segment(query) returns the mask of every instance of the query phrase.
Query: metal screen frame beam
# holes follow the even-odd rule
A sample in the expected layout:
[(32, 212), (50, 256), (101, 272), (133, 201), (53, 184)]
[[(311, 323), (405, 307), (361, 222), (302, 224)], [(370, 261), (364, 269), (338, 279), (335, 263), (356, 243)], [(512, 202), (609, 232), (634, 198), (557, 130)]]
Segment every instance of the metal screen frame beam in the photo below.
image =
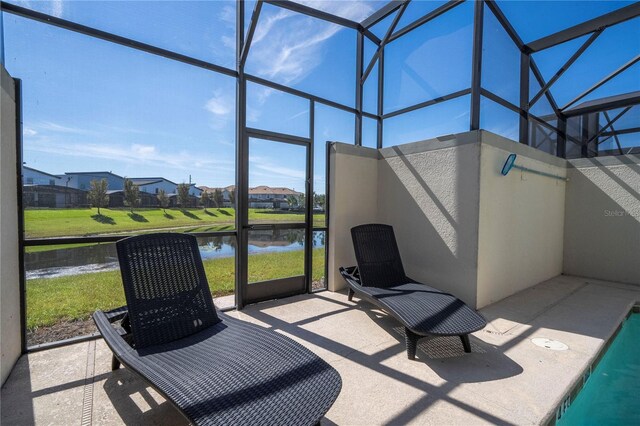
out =
[(381, 42), (373, 56), (370, 61), (365, 71), (361, 77), (362, 83), (364, 83), (372, 70), (383, 49), (389, 41), (390, 36), (391, 36), (409, 3), (407, 0), (400, 8), (390, 26), (384, 36)]
[(236, 4), (236, 43), (237, 71), (238, 77), (236, 83), (236, 171), (235, 194), (236, 231), (235, 278), (235, 298), (237, 309), (243, 309), (245, 298), (243, 283), (247, 282), (248, 276), (247, 262), (248, 258), (248, 246), (247, 231), (243, 228), (248, 221), (248, 190), (248, 176), (245, 172), (248, 168), (248, 161), (247, 142), (245, 137), (246, 119), (246, 97), (247, 87), (241, 55), (244, 49), (244, 2), (239, 0)]
[(471, 94), (471, 89), (462, 89), (464, 90), (457, 91), (450, 94), (446, 95), (426, 101), (417, 104), (384, 114), (382, 116), (383, 119), (391, 118), (400, 115), (437, 104)]
[(264, 0), (265, 3), (312, 17), (353, 29), (359, 30), (361, 27), (360, 23), (325, 12), (321, 10), (310, 7), (303, 4), (287, 0)]
[(567, 137), (566, 133), (567, 129), (567, 121), (566, 117), (559, 117), (558, 120), (557, 144), (556, 149), (556, 156), (562, 158), (566, 158), (566, 143)]
[[(610, 126), (613, 132), (611, 136), (613, 137), (619, 151), (620, 155), (624, 155), (624, 153), (614, 128), (613, 127), (611, 120), (606, 110), (603, 113), (608, 123), (608, 126)], [(596, 144), (599, 151), (599, 144), (603, 142), (608, 139), (608, 138), (602, 141), (597, 141)]]
[(614, 99), (610, 101), (594, 105), (579, 106), (562, 112), (562, 114), (568, 117), (572, 117), (590, 113), (614, 109), (629, 106), (640, 105), (640, 91), (638, 91), (636, 95), (625, 98)]
[(635, 133), (639, 133), (640, 131), (640, 127), (635, 127), (622, 129), (614, 130), (612, 126), (610, 131), (606, 131), (602, 133), (602, 136), (611, 136), (629, 134)]
[(379, 56), (378, 63), (378, 88), (377, 111), (378, 116), (377, 119), (377, 148), (380, 149), (383, 147), (383, 124), (384, 102), (384, 48)]
[(405, 3), (407, 3), (412, 0), (392, 0), (371, 15), (359, 23), (364, 29), (368, 29), (384, 19), (395, 11), (399, 8)]
[(606, 121), (607, 119), (607, 124), (604, 126), (593, 136), (586, 142), (588, 144), (597, 139), (601, 136), (616, 133), (620, 133), (615, 131), (611, 132), (607, 132), (607, 128), (611, 127), (613, 131), (613, 124), (628, 112), (633, 106), (629, 106), (624, 109), (611, 120), (607, 111), (603, 111)]
[(16, 138), (14, 142), (16, 149), (16, 159), (17, 201), (16, 206), (18, 215), (17, 216), (18, 244), (19, 251), (18, 255), (19, 269), (19, 274), (18, 283), (20, 295), (19, 296), (19, 303), (21, 351), (22, 355), (27, 352), (27, 322), (26, 318), (27, 314), (26, 301), (26, 276), (24, 259), (25, 245), (23, 193), (23, 178), (22, 174), (23, 160), (23, 114), (22, 83), (21, 79), (13, 78), (14, 88), (14, 94), (16, 106), (15, 122)]
[(516, 113), (520, 114), (520, 108), (499, 96), (490, 91), (486, 89), (482, 88), (481, 91), (481, 95), (487, 98)]
[[(304, 267), (307, 293), (311, 293), (313, 285), (313, 260), (312, 256), (313, 244), (313, 221), (314, 189), (314, 121), (315, 109), (313, 100), (309, 100), (309, 144), (307, 147), (306, 182), (305, 219), (306, 224), (305, 231), (304, 262)], [(325, 266), (328, 264), (325, 261)]]
[[(257, 0), (251, 17), (250, 26), (248, 30), (246, 39), (244, 45), (240, 54), (239, 61), (242, 67), (245, 65), (257, 25), (259, 17), (263, 2), (263, 0)], [(244, 34), (244, 28), (243, 30), (243, 36)]]
[(531, 100), (528, 107), (532, 107), (550, 88), (569, 68), (584, 52), (602, 33), (605, 29), (601, 29), (594, 32), (580, 47), (560, 68), (552, 77)]
[(460, 4), (464, 3), (464, 0), (452, 0), (430, 12), (399, 30), (391, 35), (388, 41), (389, 43), (401, 37), (428, 22), (447, 12)]
[[(293, 95), (319, 103), (338, 109), (356, 114), (356, 109), (336, 102), (289, 87), (260, 77), (245, 73), (244, 76), (247, 81), (255, 83)], [(374, 119), (378, 116), (363, 111), (362, 115)]]
[(526, 44), (526, 48), (531, 52), (537, 52), (563, 43), (585, 35), (626, 21), (634, 18), (640, 15), (640, 1), (630, 5), (566, 29)]
[(225, 75), (234, 77), (238, 76), (237, 71), (205, 61), (188, 56), (131, 39), (83, 25), (12, 4), (3, 1), (0, 6), (2, 10), (12, 14), (89, 36), (124, 46), (155, 55), (219, 73)]
[(362, 130), (363, 94), (364, 78), (362, 78), (364, 47), (364, 37), (363, 33), (359, 31), (357, 34), (356, 51), (356, 67), (355, 101), (355, 145), (360, 146), (362, 145)]
[(267, 3), (281, 8), (286, 9), (302, 14), (329, 22), (348, 28), (354, 29), (361, 32), (376, 44), (380, 45), (380, 39), (367, 29), (362, 26), (359, 22), (354, 21), (331, 14), (308, 6), (288, 0), (263, 0)]
[(640, 61), (640, 53), (633, 58), (595, 84), (572, 100), (560, 109), (562, 112), (597, 89), (623, 72)]
[[(530, 56), (531, 69), (539, 85), (542, 87), (546, 85), (544, 78), (533, 57)], [(555, 115), (559, 117), (561, 115), (560, 110), (555, 99), (549, 90), (545, 92), (546, 98), (554, 111)]]
[(485, 0), (485, 3), (505, 30), (520, 51), (524, 51), (524, 42), (517, 33), (517, 32), (503, 12), (498, 5), (494, 0)]
[(519, 120), (519, 142), (525, 145), (529, 145), (529, 86), (530, 82), (529, 79), (531, 66), (530, 61), (531, 58), (529, 53), (520, 52), (520, 90), (519, 101), (520, 105)]
[(480, 108), (482, 87), (481, 86), (482, 56), (483, 37), (484, 15), (484, 1), (480, 0), (474, 0), (473, 30), (472, 63), (471, 94), (470, 117), (470, 130), (480, 130)]

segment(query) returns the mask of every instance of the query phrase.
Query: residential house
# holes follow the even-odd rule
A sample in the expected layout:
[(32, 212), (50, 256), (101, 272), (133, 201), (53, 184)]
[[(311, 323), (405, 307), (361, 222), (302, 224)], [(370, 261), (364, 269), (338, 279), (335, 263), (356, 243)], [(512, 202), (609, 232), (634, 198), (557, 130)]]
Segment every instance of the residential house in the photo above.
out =
[(139, 187), (140, 192), (152, 194), (158, 194), (161, 189), (164, 190), (167, 195), (176, 193), (178, 184), (175, 183), (165, 178), (161, 177), (143, 177), (141, 178), (131, 178), (132, 182)]
[(192, 197), (200, 198), (203, 191), (203, 190), (198, 187), (197, 187), (195, 183), (191, 183), (193, 184), (189, 184), (189, 195), (194, 196)]
[(27, 166), (23, 166), (22, 171), (23, 185), (49, 185), (51, 186), (60, 185), (61, 179), (60, 177), (55, 175), (44, 172)]
[(215, 187), (202, 186), (198, 187), (204, 192), (207, 192), (212, 195), (216, 190), (220, 190), (222, 194), (223, 198), (223, 207), (233, 207), (231, 199), (231, 193), (235, 191), (235, 185), (228, 185), (230, 186), (217, 188)]
[(86, 192), (73, 188), (67, 187), (67, 180), (55, 175), (23, 165), (22, 171), (23, 187), (23, 205), (26, 207), (53, 208), (76, 207), (86, 205)]
[(275, 209), (292, 208), (296, 206), (289, 205), (287, 200), (289, 196), (300, 197), (304, 194), (293, 189), (282, 187), (271, 187), (264, 185), (253, 187), (254, 188), (249, 188), (249, 208), (271, 208)]
[(63, 175), (58, 175), (63, 179), (67, 179), (66, 187), (88, 191), (90, 189), (91, 181), (105, 179), (107, 182), (109, 190), (122, 190), (124, 187), (124, 178), (111, 172), (103, 171), (98, 171), (94, 172), (67, 172)]

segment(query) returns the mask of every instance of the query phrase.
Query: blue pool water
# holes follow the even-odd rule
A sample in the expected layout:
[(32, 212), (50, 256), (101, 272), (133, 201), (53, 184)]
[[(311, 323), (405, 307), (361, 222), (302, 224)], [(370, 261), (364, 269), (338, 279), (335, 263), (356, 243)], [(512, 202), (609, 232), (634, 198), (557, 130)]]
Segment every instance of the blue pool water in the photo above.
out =
[(587, 382), (558, 423), (562, 426), (575, 425), (640, 425), (640, 314), (632, 314), (627, 320)]

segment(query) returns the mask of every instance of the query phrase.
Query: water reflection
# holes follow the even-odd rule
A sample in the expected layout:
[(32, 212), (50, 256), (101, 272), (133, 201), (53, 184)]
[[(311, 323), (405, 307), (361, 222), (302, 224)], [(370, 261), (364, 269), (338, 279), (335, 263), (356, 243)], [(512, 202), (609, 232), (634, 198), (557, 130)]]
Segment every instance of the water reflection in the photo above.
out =
[[(83, 246), (63, 248), (37, 252), (25, 253), (25, 270), (27, 279), (44, 278), (50, 278), (96, 272), (110, 271), (118, 269), (117, 255), (114, 243), (100, 243)], [(300, 230), (250, 231), (248, 250), (249, 254), (303, 250), (304, 246), (304, 230)], [(200, 252), (203, 260), (230, 257), (234, 256), (236, 247), (236, 240), (234, 236), (212, 236), (214, 237), (198, 238)], [(324, 247), (325, 232), (314, 232), (313, 247)]]

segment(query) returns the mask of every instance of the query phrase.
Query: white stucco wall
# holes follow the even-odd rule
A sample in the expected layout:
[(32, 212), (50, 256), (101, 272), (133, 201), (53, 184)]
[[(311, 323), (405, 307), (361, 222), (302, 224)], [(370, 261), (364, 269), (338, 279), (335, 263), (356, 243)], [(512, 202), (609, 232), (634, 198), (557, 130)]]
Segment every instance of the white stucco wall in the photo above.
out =
[(524, 289), (561, 274), (563, 261), (564, 205), (566, 182), (548, 177), (533, 174), (514, 169), (505, 177), (500, 172), (509, 153), (517, 153), (516, 164), (536, 170), (564, 177), (566, 176), (566, 161), (491, 133), (482, 131), (481, 135), (480, 174), (480, 195), (478, 255), (477, 308), (483, 307)]
[(0, 66), (1, 81), (0, 128), (0, 322), (0, 346), (1, 350), (0, 373), (0, 382), (4, 383), (20, 354), (21, 350), (20, 313), (18, 238), (16, 147), (16, 115), (15, 94), (13, 81), (4, 68)]
[(567, 190), (564, 242), (564, 273), (569, 274), (636, 284), (640, 284), (640, 155), (621, 156), (570, 160), (568, 171), (570, 182)]
[(353, 226), (377, 221), (377, 199), (378, 155), (377, 150), (368, 148), (338, 143), (332, 143), (329, 161), (329, 229), (328, 252), (328, 288), (332, 291), (336, 291), (346, 287), (338, 271), (339, 266), (351, 266), (356, 264), (351, 237), (350, 230)]
[(407, 275), (416, 280), (455, 295), (470, 305), (475, 306), (476, 296), (479, 190), (479, 161), (480, 151), (477, 132), (469, 132), (453, 136), (382, 149), (379, 164), (378, 189), (378, 201), (379, 221), (393, 226)]

